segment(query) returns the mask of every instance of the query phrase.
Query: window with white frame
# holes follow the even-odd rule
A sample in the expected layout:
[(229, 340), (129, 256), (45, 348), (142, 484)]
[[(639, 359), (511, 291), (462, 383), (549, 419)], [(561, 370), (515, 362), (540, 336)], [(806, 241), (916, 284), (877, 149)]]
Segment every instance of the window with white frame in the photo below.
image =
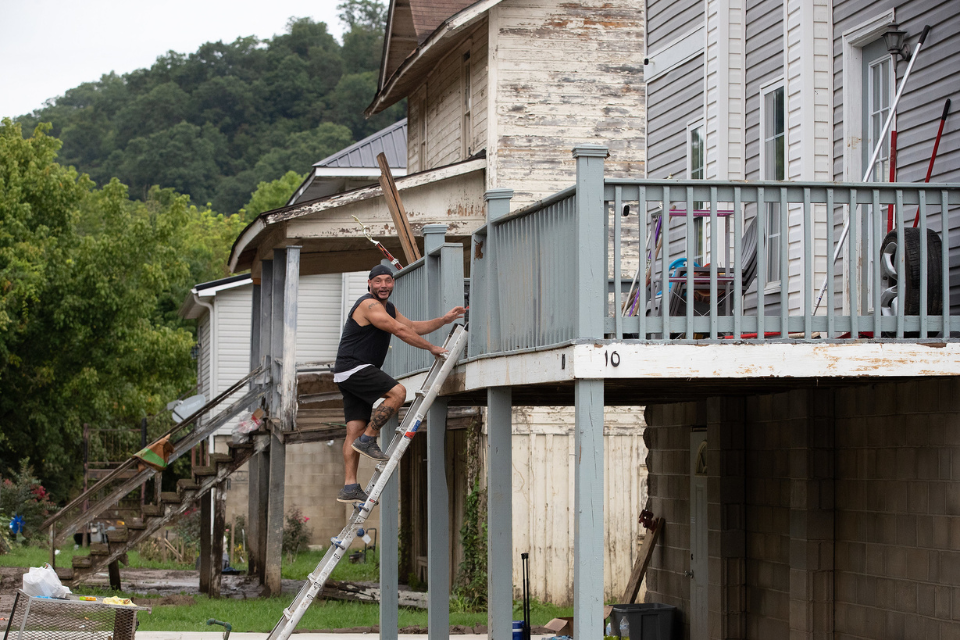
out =
[[(687, 178), (693, 180), (703, 180), (705, 176), (705, 127), (702, 119), (687, 125)], [(705, 225), (705, 218), (697, 216), (693, 220), (695, 239), (695, 254), (693, 258), (695, 264), (703, 266), (704, 262), (706, 240)], [(701, 210), (705, 208), (705, 203), (696, 200), (693, 204), (694, 210)], [(688, 215), (693, 215), (693, 212), (688, 212)]]
[(472, 104), (471, 69), (470, 51), (463, 53), (461, 73), (462, 117), (461, 133), (462, 149), (462, 156), (464, 159), (468, 157), (472, 154), (472, 122), (471, 118)]
[[(782, 82), (767, 87), (761, 90), (761, 180), (772, 180), (781, 181), (785, 179), (785, 104), (784, 87)], [(780, 203), (767, 203), (763, 213), (766, 217), (765, 222), (766, 270), (766, 283), (778, 283), (781, 278), (780, 268), (781, 220)]]

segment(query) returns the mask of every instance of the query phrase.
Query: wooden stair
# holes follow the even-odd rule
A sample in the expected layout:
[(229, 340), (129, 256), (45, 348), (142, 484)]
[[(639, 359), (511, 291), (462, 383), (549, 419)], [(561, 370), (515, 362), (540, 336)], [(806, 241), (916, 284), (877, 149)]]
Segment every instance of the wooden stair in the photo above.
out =
[[(57, 572), (61, 580), (69, 586), (74, 587), (94, 575), (106, 570), (109, 565), (164, 526), (175, 521), (192, 507), (197, 505), (200, 498), (208, 494), (216, 485), (234, 472), (250, 459), (255, 451), (254, 442), (240, 444), (228, 443), (229, 454), (210, 454), (211, 466), (194, 468), (192, 478), (178, 480), (176, 491), (160, 493), (160, 504), (143, 506), (140, 517), (132, 519), (124, 526), (107, 532), (107, 543), (91, 544), (88, 555), (74, 555), (71, 567), (58, 567)], [(263, 437), (263, 433), (255, 433), (254, 436)]]

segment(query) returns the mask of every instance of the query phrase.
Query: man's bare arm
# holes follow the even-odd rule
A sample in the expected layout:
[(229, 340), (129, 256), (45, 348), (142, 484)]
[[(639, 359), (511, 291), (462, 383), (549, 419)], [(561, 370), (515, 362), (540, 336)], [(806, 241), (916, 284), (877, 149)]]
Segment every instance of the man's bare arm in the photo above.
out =
[(423, 338), (411, 327), (391, 317), (387, 312), (383, 305), (376, 301), (366, 302), (362, 308), (364, 317), (373, 325), (396, 336), (412, 346), (429, 351), (434, 355), (439, 355), (445, 352), (446, 350), (432, 344)]
[(450, 310), (443, 316), (429, 320), (423, 321), (412, 321), (404, 317), (398, 312), (398, 320), (413, 329), (419, 335), (424, 335), (432, 332), (464, 316), (466, 308), (458, 306)]

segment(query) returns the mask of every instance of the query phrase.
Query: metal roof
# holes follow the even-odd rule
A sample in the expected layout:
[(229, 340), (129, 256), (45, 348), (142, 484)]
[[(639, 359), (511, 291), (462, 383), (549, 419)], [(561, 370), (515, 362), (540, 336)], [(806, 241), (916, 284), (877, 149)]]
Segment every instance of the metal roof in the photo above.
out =
[(376, 158), (379, 153), (384, 152), (391, 168), (406, 168), (407, 154), (407, 119), (405, 118), (328, 157), (321, 160), (313, 165), (314, 167), (335, 168), (373, 168), (378, 169)]

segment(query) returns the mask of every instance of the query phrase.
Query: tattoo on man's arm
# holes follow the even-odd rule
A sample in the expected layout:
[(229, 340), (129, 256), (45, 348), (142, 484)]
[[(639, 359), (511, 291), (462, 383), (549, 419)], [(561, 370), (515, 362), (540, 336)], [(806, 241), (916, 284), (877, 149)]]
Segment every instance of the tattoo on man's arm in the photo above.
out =
[(384, 403), (375, 408), (371, 417), (370, 426), (374, 429), (379, 432), (389, 419), (393, 416), (396, 410)]

